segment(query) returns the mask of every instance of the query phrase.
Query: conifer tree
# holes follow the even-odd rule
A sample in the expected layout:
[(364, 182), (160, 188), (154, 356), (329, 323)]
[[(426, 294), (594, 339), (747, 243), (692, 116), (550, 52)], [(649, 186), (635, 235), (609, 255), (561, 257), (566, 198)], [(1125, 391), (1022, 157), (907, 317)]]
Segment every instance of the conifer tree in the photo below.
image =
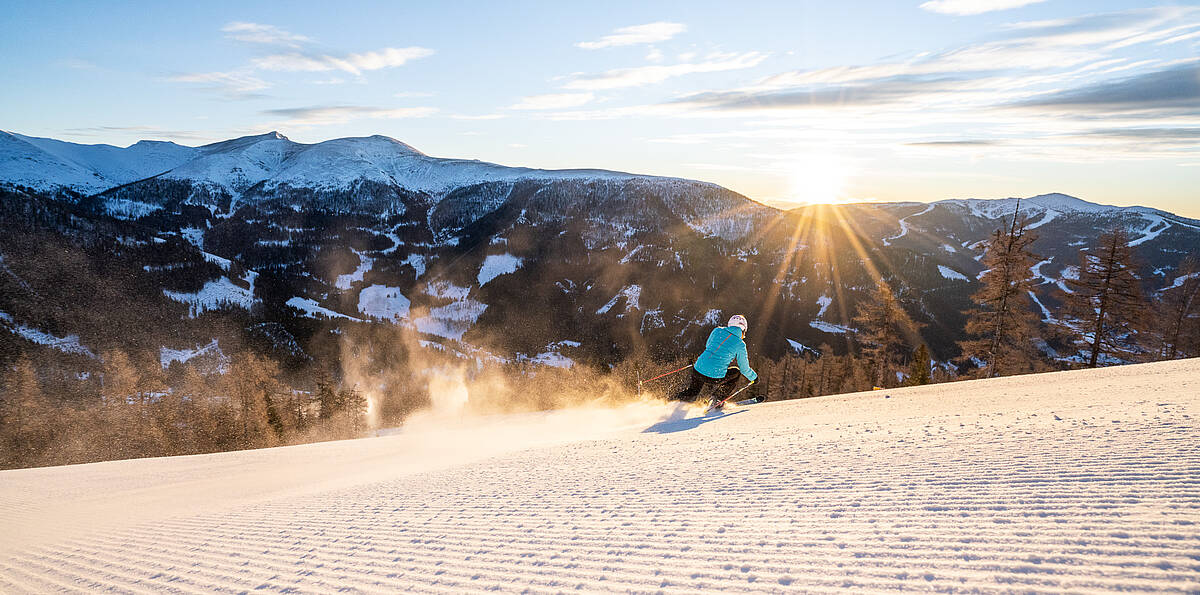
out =
[(913, 386), (926, 385), (932, 383), (932, 361), (928, 349), (925, 344), (921, 344), (917, 349), (913, 355), (909, 371), (909, 377), (906, 383)]
[(1166, 359), (1200, 356), (1200, 350), (1195, 349), (1200, 341), (1200, 262), (1195, 255), (1186, 258), (1178, 268), (1173, 283), (1160, 292), (1161, 299), (1157, 302), (1155, 318), (1158, 322), (1160, 340), (1159, 357)]
[(988, 244), (982, 263), (988, 267), (981, 279), (983, 287), (971, 297), (980, 307), (967, 312), (968, 319), (965, 330), (972, 338), (959, 344), (965, 357), (982, 362), (982, 375), (986, 378), (1035, 370), (1037, 351), (1032, 341), (1037, 334), (1039, 319), (1033, 311), (1030, 296), (1033, 286), (1032, 267), (1038, 260), (1029, 248), (1037, 237), (1027, 229), (1028, 221), (1019, 217), (1019, 200), (1010, 223), (995, 231)]
[(857, 305), (857, 313), (853, 320), (858, 329), (857, 338), (863, 346), (863, 354), (867, 361), (869, 380), (875, 387), (894, 384), (894, 373), (907, 356), (911, 345), (918, 336), (917, 326), (902, 308), (888, 284), (880, 278), (872, 295)]
[(1097, 367), (1103, 354), (1134, 358), (1145, 350), (1137, 346), (1139, 329), (1143, 323), (1147, 305), (1135, 269), (1133, 251), (1129, 244), (1129, 235), (1122, 229), (1115, 229), (1101, 235), (1096, 249), (1081, 251), (1078, 278), (1065, 280), (1072, 291), (1064, 300), (1065, 309), (1075, 321), (1068, 323), (1088, 347), (1089, 352), (1088, 367)]
[(137, 371), (129, 357), (123, 350), (112, 350), (102, 354), (103, 367), (100, 391), (101, 407), (97, 413), (98, 417), (97, 441), (105, 446), (108, 451), (107, 458), (114, 459), (130, 458), (138, 454), (136, 422), (139, 378)]
[(845, 359), (845, 372), (840, 390), (840, 392), (845, 393), (857, 392), (870, 390), (872, 386), (869, 374), (866, 369), (869, 364), (853, 357), (847, 356)]
[(239, 427), (238, 445), (241, 449), (275, 445), (277, 436), (273, 433), (269, 418), (270, 400), (281, 391), (277, 378), (279, 372), (278, 365), (271, 360), (251, 354), (235, 357), (225, 378), (228, 393), (236, 405)]
[(40, 463), (53, 441), (54, 433), (50, 423), (51, 410), (41, 389), (37, 373), (31, 361), (23, 357), (4, 380), (0, 397), (0, 463), (4, 468), (33, 466)]

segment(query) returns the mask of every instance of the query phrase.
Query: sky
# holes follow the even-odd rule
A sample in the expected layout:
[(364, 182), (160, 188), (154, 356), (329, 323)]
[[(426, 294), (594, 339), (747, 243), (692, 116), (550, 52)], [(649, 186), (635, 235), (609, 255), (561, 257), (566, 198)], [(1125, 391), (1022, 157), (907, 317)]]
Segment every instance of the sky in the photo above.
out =
[(993, 198), (1061, 192), (1103, 204), (1151, 206), (1200, 218), (1200, 2), (1133, 2), (1046, 0), (892, 0), (748, 2), (206, 2), (4, 2), (6, 16), (0, 23), (0, 129), (79, 142), (124, 146), (145, 138), (195, 145), (275, 130), (300, 143), (383, 133), (431, 155), (543, 168), (591, 167), (711, 181), (777, 207), (808, 203)]

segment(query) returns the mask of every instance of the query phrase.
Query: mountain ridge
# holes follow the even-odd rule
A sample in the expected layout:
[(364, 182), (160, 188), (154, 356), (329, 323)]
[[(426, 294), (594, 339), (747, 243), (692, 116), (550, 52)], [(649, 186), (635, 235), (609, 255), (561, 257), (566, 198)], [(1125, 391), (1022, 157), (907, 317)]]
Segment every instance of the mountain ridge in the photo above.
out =
[[(589, 178), (614, 180), (631, 179), (675, 180), (721, 187), (711, 182), (678, 177), (643, 174), (596, 168), (544, 169), (504, 165), (471, 159), (432, 157), (397, 139), (383, 135), (341, 137), (313, 143), (298, 143), (278, 131), (243, 136), (193, 147), (169, 141), (140, 140), (124, 148), (108, 144), (82, 144), (45, 137), (34, 137), (9, 131), (0, 132), (62, 163), (76, 179), (40, 179), (27, 173), (4, 168), (4, 147), (0, 144), (0, 182), (20, 183), (43, 191), (59, 187), (95, 195), (152, 178), (202, 182), (238, 195), (261, 183), (266, 191), (283, 186), (341, 190), (360, 180), (392, 184), (437, 195), (456, 187), (485, 182), (508, 182), (522, 179)], [(1065, 193), (1053, 192), (1030, 197), (980, 198), (970, 197), (920, 201), (853, 202), (844, 204), (894, 208), (918, 205), (959, 206), (975, 214), (994, 219), (1007, 215), (1017, 199), (1026, 207), (1062, 213), (1095, 213), (1116, 211), (1167, 216), (1178, 222), (1200, 226), (1200, 221), (1150, 206), (1117, 206), (1091, 202)], [(172, 158), (160, 154), (157, 161), (133, 167), (128, 164), (139, 157), (131, 152), (141, 149), (143, 153), (169, 146)], [(414, 161), (400, 165), (393, 156), (378, 152), (381, 144)], [(44, 159), (32, 170), (45, 172), (53, 162)], [(437, 170), (459, 168), (458, 177)], [(114, 162), (125, 165), (125, 170), (114, 173)], [(243, 155), (254, 147), (260, 150), (254, 155)], [(756, 200), (757, 204), (772, 210), (780, 210)], [(359, 168), (345, 167), (347, 162), (358, 164)]]

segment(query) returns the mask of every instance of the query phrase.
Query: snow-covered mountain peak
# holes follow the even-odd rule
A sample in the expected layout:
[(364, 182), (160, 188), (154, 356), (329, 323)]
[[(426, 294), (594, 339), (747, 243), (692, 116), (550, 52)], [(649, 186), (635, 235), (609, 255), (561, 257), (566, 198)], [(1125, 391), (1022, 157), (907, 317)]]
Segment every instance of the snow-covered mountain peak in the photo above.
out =
[(1028, 198), (1022, 200), (1022, 204), (1041, 207), (1047, 209), (1051, 209), (1062, 212), (1080, 212), (1091, 213), (1111, 210), (1120, 207), (1116, 207), (1089, 202), (1076, 197), (1060, 193), (1049, 193)]
[(375, 142), (384, 142), (390, 144), (397, 150), (416, 155), (425, 155), (425, 154), (408, 144), (391, 137), (384, 135), (374, 135), (367, 137), (349, 137), (349, 140), (367, 140)]
[(993, 219), (1011, 216), (1018, 206), (1023, 216), (1039, 216), (1051, 211), (1061, 214), (1078, 213), (1100, 213), (1123, 209), (1123, 208), (1092, 203), (1072, 196), (1060, 193), (1051, 193), (1025, 198), (1014, 197), (997, 199), (982, 199), (974, 198), (941, 200), (934, 204), (957, 207), (977, 216)]
[(290, 141), (280, 135), (260, 135), (253, 137), (245, 137), (203, 147), (205, 154), (165, 173), (164, 178), (186, 181), (219, 187), (239, 193), (267, 178), (280, 169), (286, 160), (306, 146)]
[(156, 175), (176, 167), (198, 155), (198, 149), (161, 141), (141, 141), (124, 148), (103, 144), (86, 145), (2, 131), (0, 135), (0, 181), (18, 184), (40, 189), (66, 188), (85, 193), (93, 193)]
[(140, 140), (127, 147), (129, 148), (140, 147), (147, 148), (170, 147), (178, 147), (187, 148), (172, 141), (150, 140)]
[(284, 142), (294, 144), (287, 137), (277, 132), (271, 132), (264, 134), (245, 136), (204, 145), (198, 148), (207, 153), (221, 152), (240, 149), (260, 143), (265, 142)]

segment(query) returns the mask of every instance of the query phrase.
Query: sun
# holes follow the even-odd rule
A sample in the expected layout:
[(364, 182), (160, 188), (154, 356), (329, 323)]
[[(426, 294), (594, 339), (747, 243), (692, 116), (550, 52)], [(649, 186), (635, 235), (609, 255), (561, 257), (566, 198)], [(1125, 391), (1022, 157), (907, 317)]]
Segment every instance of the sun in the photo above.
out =
[(797, 159), (790, 172), (787, 201), (803, 204), (839, 204), (850, 200), (846, 195), (846, 186), (850, 173), (849, 168), (845, 161), (834, 155), (810, 154)]

